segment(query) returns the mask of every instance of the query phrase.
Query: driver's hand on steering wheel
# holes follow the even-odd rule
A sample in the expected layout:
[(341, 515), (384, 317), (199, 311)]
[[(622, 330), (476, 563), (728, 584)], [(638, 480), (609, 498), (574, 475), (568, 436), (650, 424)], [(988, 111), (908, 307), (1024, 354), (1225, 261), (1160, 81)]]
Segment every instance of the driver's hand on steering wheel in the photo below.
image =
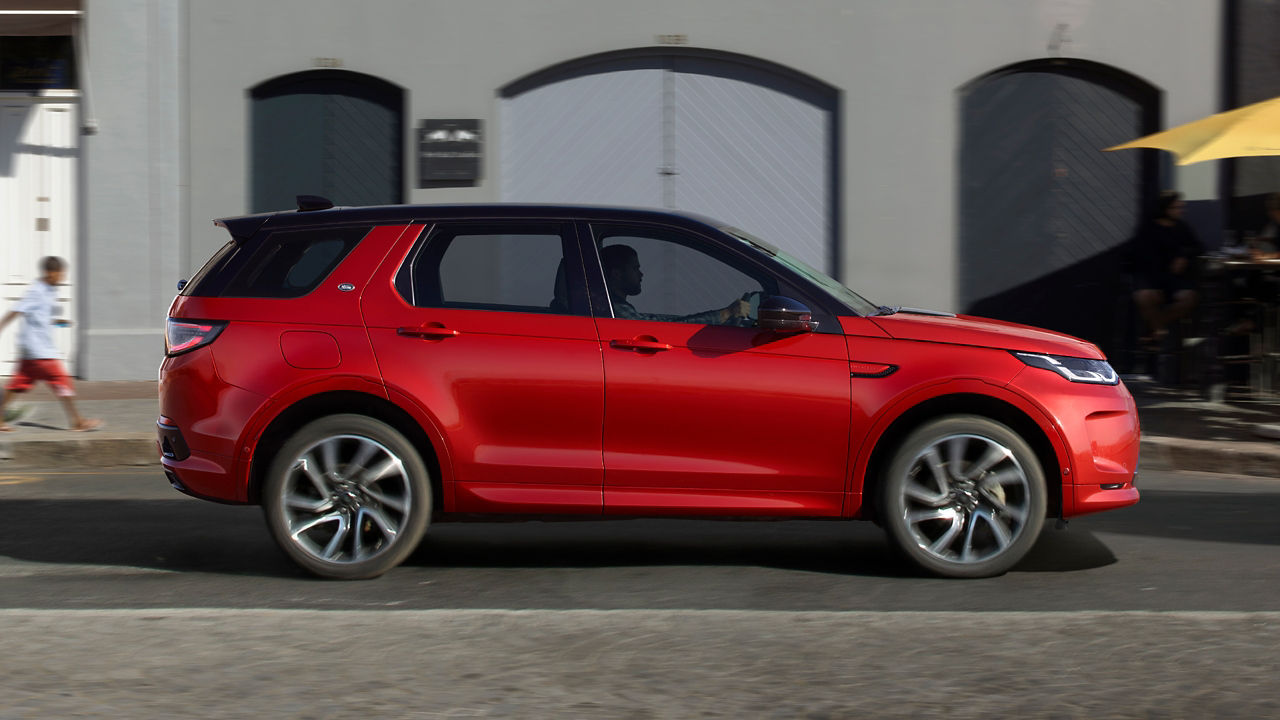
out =
[(730, 303), (730, 305), (723, 309), (726, 321), (736, 319), (750, 318), (750, 305), (746, 300), (738, 299)]

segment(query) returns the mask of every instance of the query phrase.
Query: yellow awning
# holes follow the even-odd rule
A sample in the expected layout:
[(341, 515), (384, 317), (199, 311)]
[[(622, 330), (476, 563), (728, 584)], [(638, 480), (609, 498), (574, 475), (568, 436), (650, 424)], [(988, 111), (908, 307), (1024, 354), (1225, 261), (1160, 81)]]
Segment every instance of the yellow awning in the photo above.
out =
[(1105, 149), (1109, 151), (1134, 148), (1154, 148), (1169, 151), (1176, 156), (1176, 164), (1183, 165), (1210, 160), (1235, 157), (1280, 155), (1280, 96), (1207, 117)]

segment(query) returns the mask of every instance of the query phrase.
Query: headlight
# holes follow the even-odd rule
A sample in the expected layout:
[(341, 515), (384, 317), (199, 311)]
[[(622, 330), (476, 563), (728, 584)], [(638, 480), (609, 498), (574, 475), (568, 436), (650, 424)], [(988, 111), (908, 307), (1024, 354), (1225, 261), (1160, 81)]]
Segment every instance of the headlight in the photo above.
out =
[(1109, 385), (1116, 385), (1119, 381), (1119, 376), (1106, 360), (1099, 360), (1023, 352), (1012, 352), (1018, 359), (1030, 366), (1053, 371), (1072, 382)]

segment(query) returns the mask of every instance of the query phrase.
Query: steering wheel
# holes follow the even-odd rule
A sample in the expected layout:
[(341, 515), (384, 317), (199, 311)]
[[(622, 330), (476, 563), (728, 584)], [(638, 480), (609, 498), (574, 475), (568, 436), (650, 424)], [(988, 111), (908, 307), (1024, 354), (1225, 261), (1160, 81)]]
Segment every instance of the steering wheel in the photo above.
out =
[(748, 291), (742, 295), (741, 299), (748, 302), (750, 307), (749, 313), (747, 317), (734, 318), (732, 325), (749, 328), (755, 326), (761, 300), (764, 295), (764, 291)]

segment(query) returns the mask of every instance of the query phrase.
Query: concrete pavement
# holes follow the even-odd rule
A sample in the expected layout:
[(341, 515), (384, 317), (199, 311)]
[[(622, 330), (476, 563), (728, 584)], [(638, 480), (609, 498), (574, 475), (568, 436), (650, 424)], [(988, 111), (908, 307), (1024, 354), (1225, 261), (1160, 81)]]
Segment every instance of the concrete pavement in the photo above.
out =
[[(1190, 470), (1280, 478), (1280, 396), (1265, 399), (1231, 396), (1224, 402), (1206, 402), (1194, 390), (1166, 388), (1141, 379), (1125, 380), (1137, 401), (1143, 429), (1142, 466), (1147, 469)], [(12, 403), (28, 410), (20, 419), (9, 423), (16, 428), (12, 433), (0, 433), (0, 471), (9, 468), (40, 468), (44, 469), (158, 465), (155, 426), (158, 410), (157, 386), (153, 381), (133, 382), (79, 382), (77, 403), (83, 415), (103, 419), (104, 428), (90, 433), (71, 432), (61, 404), (43, 385)]]
[(83, 417), (103, 419), (103, 427), (93, 432), (72, 432), (62, 403), (42, 384), (10, 403), (10, 410), (20, 408), (24, 411), (20, 418), (7, 422), (15, 429), (11, 432), (0, 433), (0, 469), (19, 467), (37, 467), (46, 469), (125, 466), (158, 464), (155, 423), (158, 415), (157, 383), (153, 381), (129, 382), (78, 382), (76, 404)]

